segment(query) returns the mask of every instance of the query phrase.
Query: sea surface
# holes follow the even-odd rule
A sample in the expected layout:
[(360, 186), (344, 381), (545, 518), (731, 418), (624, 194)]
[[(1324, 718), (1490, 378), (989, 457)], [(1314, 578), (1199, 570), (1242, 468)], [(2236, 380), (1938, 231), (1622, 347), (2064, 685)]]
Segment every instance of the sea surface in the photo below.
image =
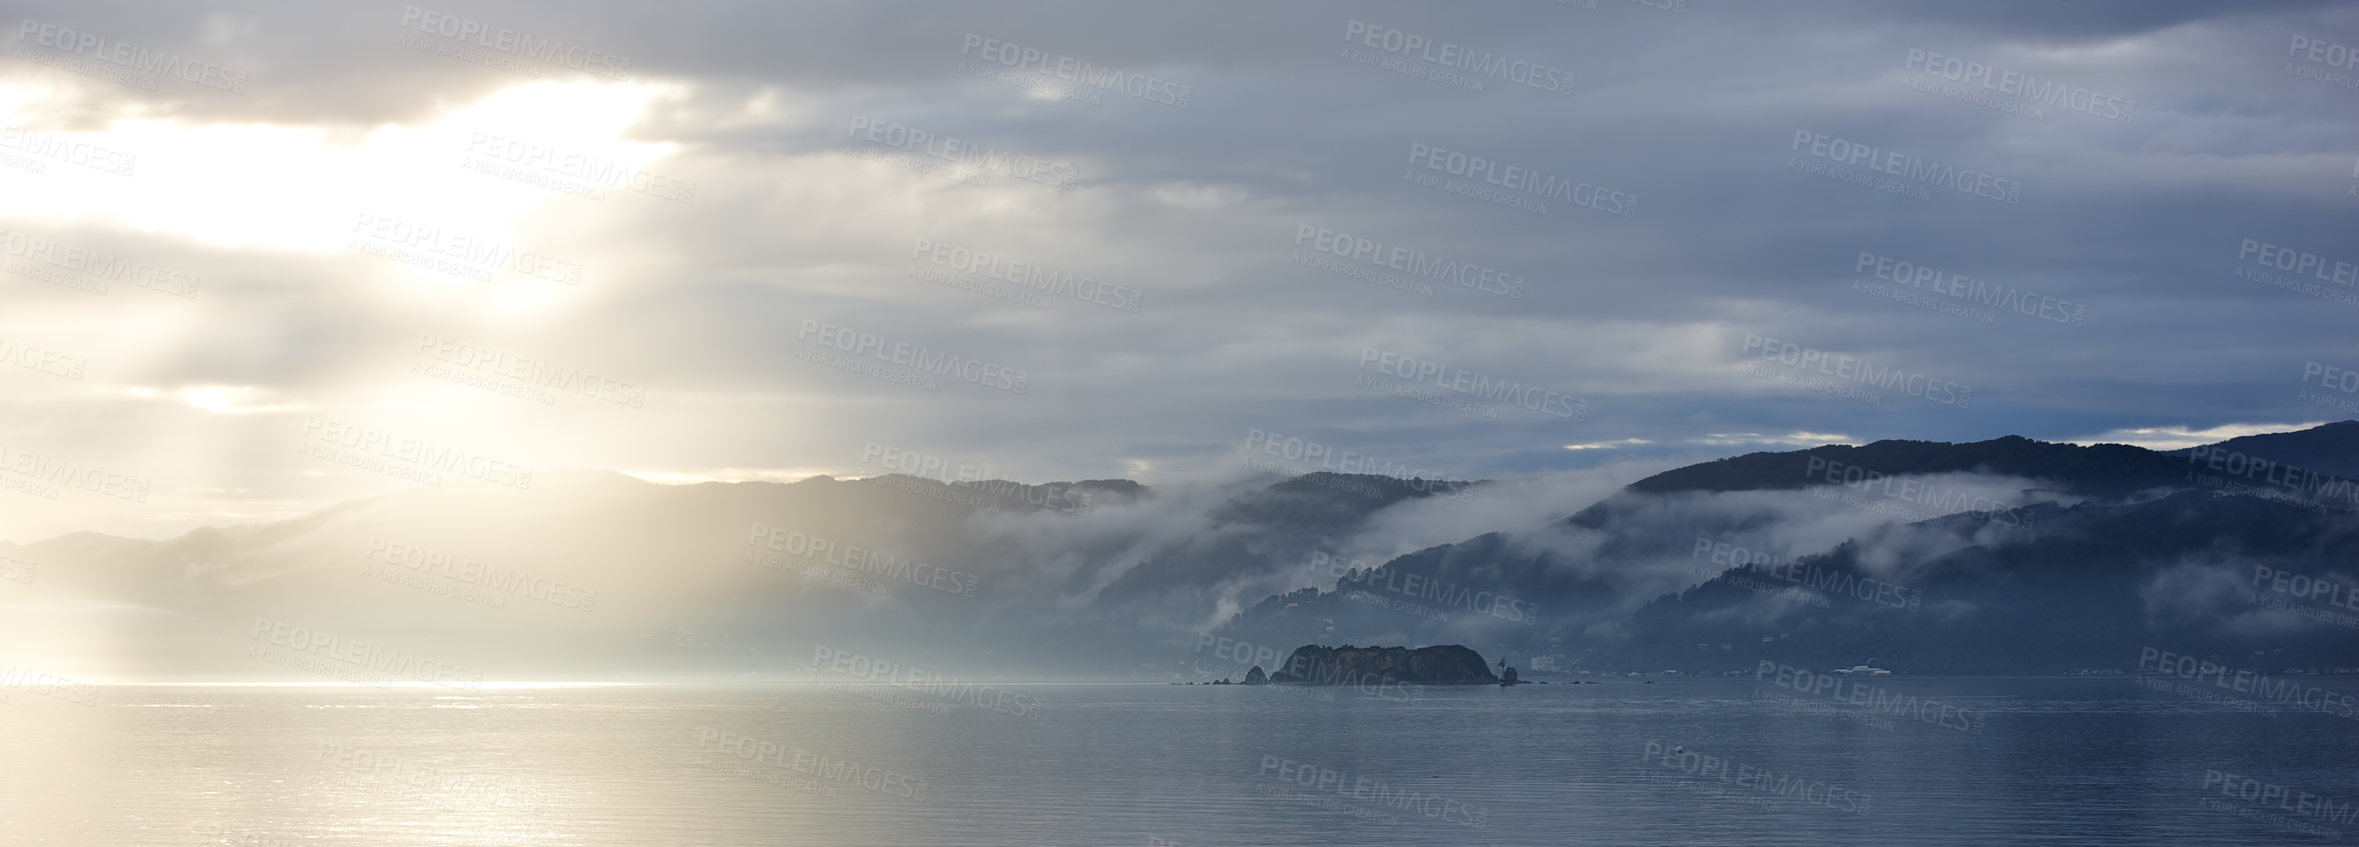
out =
[[(310, 687), (108, 686), (87, 697), (9, 688), (0, 704), (0, 843), (76, 845), (1368, 845), (2251, 845), (2325, 843), (2359, 837), (2359, 720), (2290, 703), (2285, 708), (2218, 686), (2154, 688), (2130, 678), (1880, 678), (1831, 689), (1748, 679), (1366, 690), (1146, 684), (1016, 685), (967, 690), (836, 685), (373, 689)], [(2310, 678), (2335, 693), (2359, 691), (2359, 681)]]

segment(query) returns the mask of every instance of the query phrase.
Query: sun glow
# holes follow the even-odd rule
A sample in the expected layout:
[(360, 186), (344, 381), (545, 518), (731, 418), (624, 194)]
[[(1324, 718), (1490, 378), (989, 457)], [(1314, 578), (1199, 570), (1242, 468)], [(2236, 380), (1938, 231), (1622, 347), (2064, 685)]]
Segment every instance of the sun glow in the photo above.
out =
[[(45, 101), (22, 97), (0, 101), (0, 124), (27, 133), (34, 150), (54, 152), (30, 157), (41, 168), (0, 169), (0, 212), (178, 233), (215, 244), (313, 251), (347, 250), (360, 214), (407, 215), (430, 226), (516, 243), (527, 216), (546, 211), (582, 211), (596, 202), (468, 167), (469, 160), (493, 159), (519, 151), (552, 151), (634, 170), (672, 152), (675, 145), (629, 141), (622, 137), (669, 88), (649, 84), (531, 83), (499, 91), (423, 125), (387, 124), (356, 135), (315, 127), (204, 124), (158, 119), (121, 119), (98, 131), (44, 131), (46, 125), (64, 126), (66, 114), (41, 108)], [(64, 151), (102, 151), (107, 169), (69, 164)]]

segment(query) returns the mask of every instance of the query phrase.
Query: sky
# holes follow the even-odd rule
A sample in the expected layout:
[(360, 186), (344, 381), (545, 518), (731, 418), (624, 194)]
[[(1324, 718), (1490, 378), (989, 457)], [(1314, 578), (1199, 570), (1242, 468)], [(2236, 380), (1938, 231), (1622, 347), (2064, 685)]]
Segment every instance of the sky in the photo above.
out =
[(608, 468), (666, 484), (912, 473), (942, 479), (1178, 479), (1259, 470), (1492, 478), (1570, 468), (1668, 466), (1739, 453), (1881, 439), (2111, 441), (2169, 448), (2359, 416), (2359, 289), (2359, 3), (1737, 3), (1730, 0), (1520, 0), (1479, 9), (1420, 3), (582, 4), (16, 3), (0, 34), (0, 540), (27, 542), (83, 530), (161, 539), (201, 526), (261, 523), (422, 485), (529, 487), (535, 472)]

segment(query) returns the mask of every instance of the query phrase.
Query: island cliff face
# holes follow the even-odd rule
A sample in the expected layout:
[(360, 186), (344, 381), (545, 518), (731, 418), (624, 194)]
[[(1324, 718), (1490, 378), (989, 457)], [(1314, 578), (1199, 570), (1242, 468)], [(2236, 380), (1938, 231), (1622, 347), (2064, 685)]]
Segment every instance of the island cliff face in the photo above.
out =
[(1345, 685), (1385, 682), (1408, 684), (1496, 684), (1498, 680), (1478, 653), (1461, 645), (1442, 645), (1411, 649), (1404, 647), (1332, 647), (1306, 645), (1296, 649), (1278, 671), (1268, 677), (1272, 683), (1329, 685)]

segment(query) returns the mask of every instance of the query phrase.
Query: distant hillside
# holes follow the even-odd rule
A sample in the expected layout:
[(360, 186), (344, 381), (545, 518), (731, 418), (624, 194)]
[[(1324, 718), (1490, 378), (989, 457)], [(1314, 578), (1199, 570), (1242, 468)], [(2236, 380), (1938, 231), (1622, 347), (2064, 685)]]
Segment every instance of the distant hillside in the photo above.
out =
[[(1974, 443), (1895, 441), (1733, 457), (1655, 474), (1553, 526), (1505, 529), (1339, 575), (1333, 588), (1312, 587), (1270, 597), (1228, 621), (1219, 634), (1254, 643), (1365, 641), (1457, 642), (1484, 650), (1553, 657), (1584, 669), (1726, 671), (1768, 658), (1814, 667), (1846, 667), (1873, 655), (1917, 672), (2027, 672), (2127, 666), (2138, 642), (2170, 638), (2187, 648), (2237, 652), (2292, 666), (2359, 664), (2359, 608), (2348, 627), (2335, 625), (2332, 610), (2266, 607), (2250, 587), (2257, 574), (2294, 573), (2359, 589), (2353, 509), (2317, 492), (2255, 476), (2229, 479), (2184, 455), (2120, 445), (2074, 446), (2009, 437)], [(2238, 584), (2245, 609), (2221, 605)]]
[(1783, 490), (1855, 481), (1869, 474), (1891, 476), (1966, 473), (2013, 476), (2049, 480), (2090, 496), (2121, 496), (2140, 491), (2183, 484), (2190, 469), (2187, 462), (2138, 447), (2107, 444), (2086, 447), (2008, 436), (1983, 442), (1963, 443), (1887, 440), (1856, 447), (1835, 445), (1782, 453), (1757, 453), (1666, 471), (1633, 484), (1630, 489), (1640, 492)]
[(2235, 438), (2202, 447), (2175, 451), (2169, 454), (2180, 456), (2197, 455), (2205, 457), (2239, 455), (2253, 457), (2312, 472), (2350, 479), (2359, 479), (2359, 421), (2341, 421), (2294, 432), (2262, 434)]
[[(2359, 537), (2346, 479), (2276, 474), (2281, 465), (2111, 445), (2080, 447), (2009, 437), (1974, 443), (1895, 441), (1733, 457), (1666, 471), (1593, 501), (1531, 504), (1532, 491), (1599, 490), (1337, 474), (1265, 475), (1154, 488), (1123, 480), (949, 483), (913, 476), (662, 486), (606, 471), (545, 471), (529, 491), (469, 484), (419, 488), (266, 524), (204, 528), (161, 542), (76, 534), (0, 550), (0, 641), (62, 672), (98, 667), (116, 678), (318, 680), (333, 647), (500, 679), (788, 680), (809, 678), (816, 649), (968, 679), (1239, 678), (1305, 644), (1444, 644), (1576, 670), (1721, 672), (1764, 661), (1843, 668), (1872, 656), (1897, 672), (2023, 672), (2122, 667), (2144, 643), (2265, 667), (2359, 667)], [(2323, 463), (2359, 435), (2359, 425), (2227, 441)], [(319, 648), (295, 658), (259, 649), (298, 631)]]
[[(1211, 510), (1208, 523), (1222, 531), (1191, 534), (1154, 553), (1098, 592), (1095, 607), (1104, 614), (1126, 616), (1141, 613), (1140, 606), (1167, 604), (1178, 593), (1203, 601), (1238, 583), (1272, 579), (1301, 566), (1314, 553), (1337, 548), (1377, 512), (1401, 503), (1446, 494), (1474, 486), (1470, 483), (1426, 483), (1380, 476), (1321, 472), (1287, 479), (1269, 485), (1245, 489)], [(1292, 586), (1262, 586), (1263, 593)]]
[[(1627, 637), (1592, 659), (1608, 666), (1710, 673), (1749, 671), (1764, 661), (1824, 669), (1876, 656), (1881, 666), (1921, 673), (2052, 673), (2097, 669), (2134, 670), (2141, 648), (2153, 647), (2271, 670), (2359, 665), (2359, 610), (2273, 590), (2276, 574), (2293, 574), (2359, 589), (2359, 524), (2348, 514), (2322, 513), (2282, 501), (2204, 491), (2188, 491), (2127, 507), (2092, 504), (2041, 510), (2038, 533), (2006, 532), (1983, 516), (1961, 516), (1914, 527), (1920, 537), (1987, 538), (1986, 544), (1922, 545), (1938, 552), (1918, 558), (1871, 557), (1871, 552), (1909, 546), (1898, 537), (1846, 543), (1826, 553), (1734, 569), (1689, 590), (1651, 602), (1633, 615)], [(2342, 614), (2350, 626), (2313, 622)]]
[(1008, 676), (1119, 676), (1193, 656), (1186, 647), (1233, 596), (1257, 597), (1292, 587), (1309, 552), (1339, 547), (1388, 507), (1458, 490), (1458, 485), (1327, 474), (1293, 478), (1270, 475), (1180, 490), (1157, 490), (1125, 479), (1029, 484), (1000, 480), (949, 483), (910, 475), (666, 486), (601, 471), (544, 471), (529, 491), (470, 485), (419, 488), (268, 524), (204, 528), (161, 542), (82, 533), (0, 550), (0, 636), (23, 642), (50, 632), (108, 632), (48, 661), (103, 667), (118, 675), (170, 679), (304, 679), (305, 671), (249, 658), (258, 621), (328, 635), (499, 679), (799, 679), (817, 647), (864, 653), (898, 665), (926, 665)]

